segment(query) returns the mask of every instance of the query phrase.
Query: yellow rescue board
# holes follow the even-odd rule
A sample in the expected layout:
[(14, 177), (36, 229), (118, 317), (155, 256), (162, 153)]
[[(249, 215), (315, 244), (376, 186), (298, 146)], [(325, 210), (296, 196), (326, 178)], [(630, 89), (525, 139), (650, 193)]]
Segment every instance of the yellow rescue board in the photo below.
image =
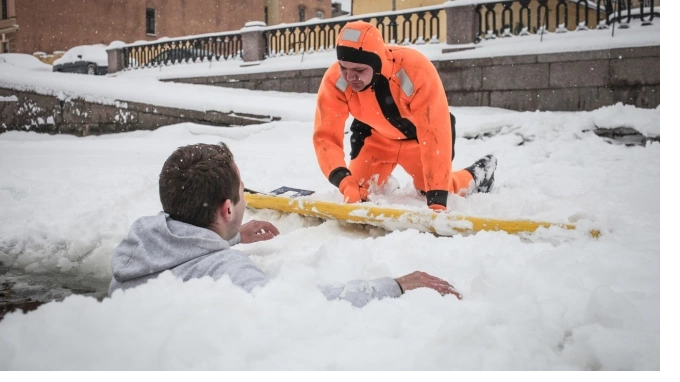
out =
[[(292, 198), (262, 194), (245, 193), (245, 198), (249, 208), (262, 209), (270, 209), (285, 212), (328, 219), (335, 219), (354, 223), (367, 224), (383, 228), (391, 231), (412, 228), (425, 232), (430, 232), (448, 236), (457, 233), (465, 233), (483, 231), (504, 231), (511, 234), (526, 232), (534, 232), (541, 227), (559, 227), (571, 230), (575, 229), (575, 225), (521, 220), (504, 220), (456, 215), (452, 213), (443, 213), (414, 211), (373, 206), (362, 204), (343, 204), (303, 198)], [(590, 236), (597, 238), (601, 234), (598, 230), (590, 230)]]

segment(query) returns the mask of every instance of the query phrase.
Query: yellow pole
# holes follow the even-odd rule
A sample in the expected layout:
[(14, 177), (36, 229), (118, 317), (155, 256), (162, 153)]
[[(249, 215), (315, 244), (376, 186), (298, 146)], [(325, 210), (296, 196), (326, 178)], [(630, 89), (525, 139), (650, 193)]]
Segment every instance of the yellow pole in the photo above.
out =
[[(534, 232), (540, 227), (548, 228), (555, 226), (571, 230), (575, 229), (574, 225), (557, 223), (539, 222), (528, 220), (504, 220), (456, 215), (449, 213), (422, 212), (372, 206), (361, 204), (342, 204), (302, 198), (292, 198), (262, 194), (254, 194), (246, 193), (245, 197), (248, 207), (258, 209), (270, 209), (285, 212), (328, 219), (335, 219), (350, 222), (374, 225), (391, 231), (401, 229), (414, 228), (424, 232), (430, 232), (449, 236), (457, 232), (502, 231), (512, 234), (523, 232)], [(597, 238), (600, 234), (599, 230), (590, 230), (591, 237)]]

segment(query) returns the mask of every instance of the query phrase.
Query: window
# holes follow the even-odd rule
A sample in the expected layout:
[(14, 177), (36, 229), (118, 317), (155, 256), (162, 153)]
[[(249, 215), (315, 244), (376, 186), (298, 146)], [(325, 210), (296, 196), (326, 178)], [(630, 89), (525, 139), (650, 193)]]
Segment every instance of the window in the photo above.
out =
[(8, 19), (8, 11), (7, 0), (2, 0), (2, 8), (1, 19)]
[(316, 16), (317, 18), (322, 19), (323, 19), (323, 12), (321, 11), (317, 11)]
[(146, 33), (149, 34), (154, 35), (156, 34), (155, 21), (155, 9), (151, 8), (147, 8), (146, 11)]
[(9, 42), (7, 41), (2, 43), (2, 51), (1, 49), (0, 53), (9, 53)]
[(303, 8), (299, 8), (299, 20), (300, 22), (304, 22), (305, 20), (305, 9)]
[(264, 8), (264, 20), (267, 25), (271, 24), (270, 23), (268, 19), (269, 15), (268, 17), (268, 8), (266, 5)]

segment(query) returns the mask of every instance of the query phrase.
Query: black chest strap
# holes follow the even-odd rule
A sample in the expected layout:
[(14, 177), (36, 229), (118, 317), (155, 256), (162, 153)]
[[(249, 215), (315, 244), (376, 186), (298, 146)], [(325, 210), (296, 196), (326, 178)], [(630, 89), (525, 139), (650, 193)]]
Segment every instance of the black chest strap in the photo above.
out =
[(381, 74), (378, 74), (375, 78), (373, 85), (374, 92), (382, 113), (388, 122), (404, 134), (407, 140), (417, 140), (416, 127), (410, 120), (402, 117), (397, 106), (394, 98), (391, 93), (388, 79)]

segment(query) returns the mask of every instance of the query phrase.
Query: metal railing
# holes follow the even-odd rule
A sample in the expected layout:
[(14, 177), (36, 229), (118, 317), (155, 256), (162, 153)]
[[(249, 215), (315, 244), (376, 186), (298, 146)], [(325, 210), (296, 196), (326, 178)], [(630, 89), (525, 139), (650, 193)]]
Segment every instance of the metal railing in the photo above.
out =
[(240, 33), (224, 33), (189, 37), (177, 39), (165, 40), (147, 44), (129, 45), (122, 48), (124, 63), (126, 69), (154, 67), (183, 63), (187, 63), (220, 61), (242, 57), (242, 42)]
[[(655, 8), (655, 1), (634, 0), (480, 0), (471, 3), (474, 7), (478, 23), (477, 40), (555, 32), (559, 33), (592, 29), (605, 29), (614, 23), (624, 29), (633, 18), (639, 18), (643, 25), (648, 25), (661, 15)], [(457, 7), (456, 2), (447, 2), (441, 5), (399, 11), (338, 18), (312, 22), (305, 22), (261, 28), (265, 49), (265, 59), (286, 55), (307, 54), (335, 49), (335, 43), (341, 28), (349, 22), (359, 20), (369, 22), (376, 26), (387, 43), (403, 45), (416, 44), (437, 44), (445, 31), (447, 9)], [(238, 32), (203, 35), (143, 44), (128, 45), (123, 48), (125, 69), (163, 66), (186, 62), (209, 61), (220, 61), (230, 59), (239, 59), (243, 57), (242, 35)]]
[(618, 22), (623, 28), (634, 18), (640, 18), (642, 22), (642, 25), (650, 25), (653, 23), (653, 19), (660, 16), (659, 12), (655, 12), (655, 0), (647, 1), (647, 5), (645, 1), (639, 0), (637, 2), (630, 0), (609, 0), (610, 6), (609, 10), (610, 16), (610, 22)]
[(266, 43), (266, 57), (272, 57), (324, 51), (333, 49), (338, 35), (343, 26), (352, 21), (360, 20), (371, 23), (382, 33), (382, 37), (387, 43), (404, 45), (415, 44), (432, 44), (439, 43), (439, 37), (444, 26), (441, 20), (446, 7), (428, 7), (426, 8), (406, 10), (401, 12), (391, 12), (387, 14), (376, 14), (334, 19), (312, 23), (300, 23), (277, 28), (265, 28), (264, 35)]
[[(476, 11), (479, 23), (478, 40), (500, 37), (521, 36), (546, 32), (564, 33), (570, 31), (579, 31), (591, 29), (608, 29), (612, 23), (617, 23), (624, 29), (632, 18), (640, 18), (643, 25), (650, 25), (655, 17), (659, 17), (659, 13), (655, 11), (654, 1), (651, 1), (649, 6), (644, 6), (645, 1), (622, 0), (551, 0), (516, 0), (506, 1), (501, 0), (476, 5)], [(549, 9), (550, 5), (554, 5), (554, 9)]]

